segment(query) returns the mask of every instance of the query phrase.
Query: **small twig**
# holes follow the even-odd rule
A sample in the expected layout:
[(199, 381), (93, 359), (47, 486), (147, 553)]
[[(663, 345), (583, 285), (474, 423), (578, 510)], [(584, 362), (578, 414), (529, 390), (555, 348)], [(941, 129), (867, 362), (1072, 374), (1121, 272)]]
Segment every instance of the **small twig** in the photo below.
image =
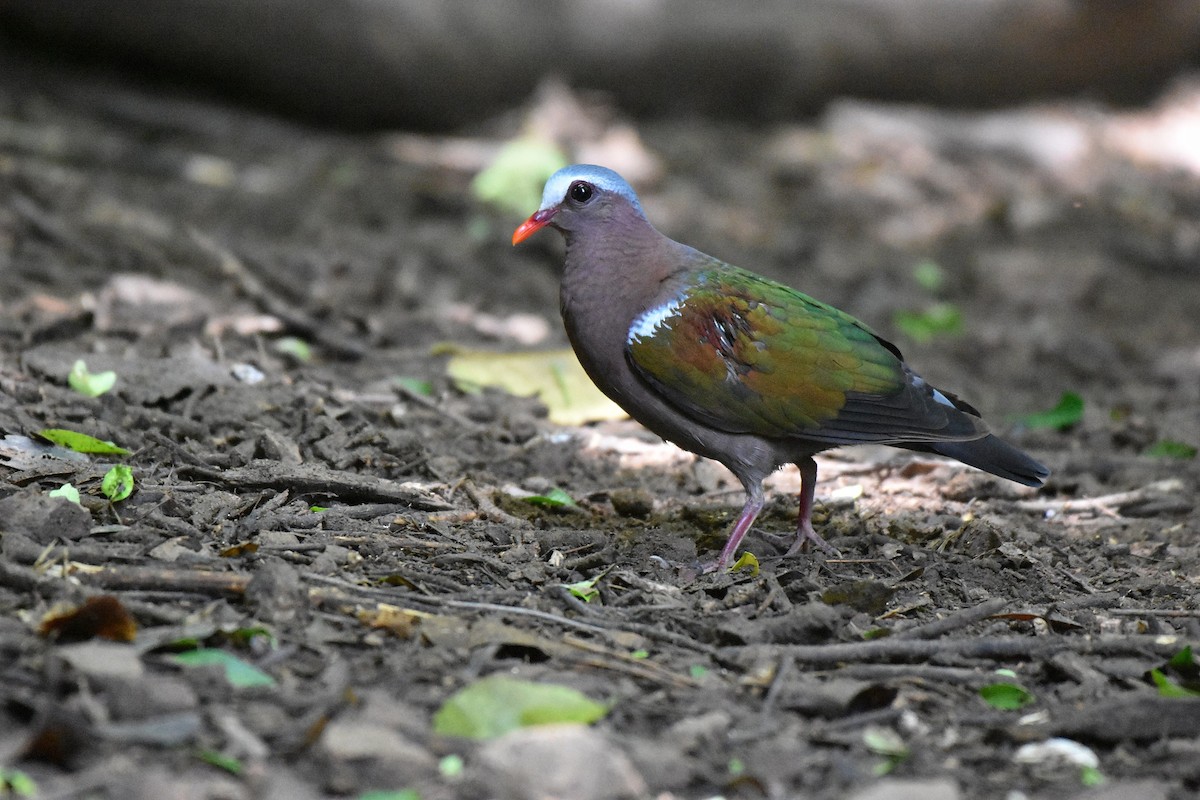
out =
[(665, 630), (659, 627), (608, 618), (598, 615), (593, 618), (595, 622), (585, 622), (534, 609), (493, 603), (457, 600), (357, 585), (334, 577), (307, 573), (303, 578), (310, 582), (326, 584), (337, 587), (350, 593), (398, 605), (422, 606), (426, 609), (448, 608), (491, 612), (530, 617), (562, 626), (601, 634), (609, 638), (624, 633), (632, 633), (647, 639), (669, 643), (682, 648), (712, 656), (716, 654), (716, 649), (696, 641), (690, 637)]
[(559, 584), (551, 587), (550, 594), (561, 601), (569, 608), (582, 616), (591, 618), (596, 616), (596, 610), (590, 606), (574, 594), (567, 586)]
[(316, 343), (325, 349), (345, 358), (358, 359), (365, 355), (366, 349), (363, 343), (333, 334), (328, 324), (323, 324), (297, 309), (296, 304), (291, 300), (278, 297), (270, 292), (262, 281), (237, 255), (208, 236), (195, 229), (190, 229), (191, 238), (200, 250), (216, 261), (221, 274), (235, 283), (240, 292), (265, 311), (283, 321), (290, 330)]
[(613, 631), (602, 626), (580, 621), (543, 611), (516, 606), (482, 602), (453, 600), (444, 600), (439, 602), (446, 607), (467, 610), (489, 611), (496, 613), (526, 616), (548, 622), (582, 630), (611, 635)]
[(482, 602), (454, 600), (428, 595), (414, 595), (410, 593), (362, 586), (329, 576), (306, 574), (303, 578), (310, 582), (327, 584), (358, 595), (399, 605), (422, 605), (426, 607), (485, 611), (526, 616), (565, 626), (607, 635), (609, 631), (601, 627), (535, 609)]
[(252, 577), (246, 574), (231, 572), (218, 572), (140, 567), (104, 567), (94, 571), (76, 571), (71, 575), (82, 583), (116, 590), (125, 589), (195, 593), (207, 595), (242, 595)]
[(1062, 612), (1108, 605), (1118, 601), (1124, 596), (1123, 592), (1110, 591), (1057, 600), (1052, 604), (1054, 608)]
[(863, 680), (921, 680), (937, 683), (945, 683), (971, 685), (981, 685), (995, 680), (995, 676), (984, 671), (976, 669), (924, 664), (854, 664), (843, 666), (837, 669), (836, 674), (838, 678), (853, 678)]
[(12, 563), (6, 558), (0, 558), (0, 585), (21, 592), (26, 592), (41, 588), (57, 588), (62, 584), (58, 579), (47, 577), (28, 567)]
[(1118, 609), (1109, 609), (1105, 612), (1115, 616), (1142, 616), (1155, 617), (1178, 618), (1200, 617), (1200, 609), (1139, 609), (1122, 608)]
[(593, 659), (584, 659), (584, 663), (603, 668), (628, 674), (634, 677), (670, 683), (680, 687), (695, 687), (699, 684), (694, 678), (673, 672), (652, 661), (634, 658), (626, 652), (611, 650), (594, 642), (578, 639), (568, 634), (563, 636), (562, 642), (567, 646), (578, 649), (598, 657)]
[(512, 589), (512, 583), (505, 577), (510, 570), (499, 559), (472, 552), (453, 552), (436, 554), (431, 557), (428, 563), (438, 567), (460, 563), (474, 564), (491, 578), (492, 582), (498, 587), (505, 589)]
[(475, 431), (482, 430), (484, 426), (446, 407), (444, 403), (439, 403), (432, 398), (415, 391), (401, 384), (397, 383), (392, 386), (403, 398), (437, 414), (454, 423), (465, 431)]
[(973, 607), (956, 611), (940, 619), (893, 634), (892, 639), (931, 639), (968, 626), (1000, 612), (1009, 602), (1003, 598), (993, 598)]
[(411, 484), (404, 484), (374, 476), (332, 469), (316, 464), (289, 464), (260, 458), (243, 467), (220, 470), (194, 465), (182, 465), (178, 473), (199, 477), (219, 484), (238, 488), (288, 490), (297, 493), (331, 496), (346, 501), (389, 502), (405, 504), (411, 508), (430, 511), (450, 510), (454, 507), (427, 489)]
[(606, 627), (618, 632), (627, 632), (636, 634), (644, 638), (669, 644), (688, 650), (699, 652), (709, 656), (715, 656), (718, 652), (716, 648), (702, 643), (687, 635), (673, 632), (654, 625), (630, 622), (631, 621), (613, 619)]
[(1065, 567), (1057, 567), (1055, 571), (1065, 579), (1090, 595), (1098, 594), (1097, 590), (1083, 577), (1075, 574), (1070, 570)]
[(1064, 513), (1085, 511), (1113, 513), (1115, 509), (1145, 500), (1182, 491), (1184, 487), (1180, 479), (1172, 478), (1155, 482), (1134, 490), (1093, 497), (1067, 499), (1063, 500), (1043, 499), (1018, 500), (1015, 505), (1022, 510), (1032, 511)]
[(820, 665), (851, 663), (923, 661), (933, 658), (957, 658), (995, 660), (1043, 658), (1065, 651), (1096, 655), (1171, 655), (1179, 649), (1179, 643), (1160, 636), (1143, 635), (1114, 638), (1001, 636), (952, 640), (901, 639), (893, 638), (861, 642), (820, 645), (750, 645), (721, 648), (716, 654), (721, 660), (737, 664), (789, 655), (802, 663)]
[(768, 688), (759, 711), (760, 716), (764, 718), (770, 717), (773, 713), (780, 694), (787, 679), (794, 668), (795, 664), (794, 660), (785, 656), (780, 659), (774, 676)]
[(483, 492), (478, 489), (471, 480), (464, 480), (461, 485), (463, 489), (471, 500), (488, 520), (518, 528), (531, 528), (531, 523), (527, 520), (512, 515), (502, 510)]

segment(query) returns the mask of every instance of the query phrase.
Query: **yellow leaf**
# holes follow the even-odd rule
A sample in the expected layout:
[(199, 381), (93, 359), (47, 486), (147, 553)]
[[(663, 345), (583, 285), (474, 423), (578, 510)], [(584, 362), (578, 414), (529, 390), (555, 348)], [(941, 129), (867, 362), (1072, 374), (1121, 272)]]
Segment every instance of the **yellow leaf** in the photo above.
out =
[(461, 389), (467, 390), (484, 386), (497, 387), (517, 396), (538, 396), (548, 408), (551, 421), (563, 425), (578, 425), (593, 421), (623, 419), (627, 414), (598, 390), (588, 377), (570, 349), (508, 353), (474, 350), (460, 350), (448, 361), (447, 372)]
[(742, 570), (748, 570), (753, 577), (759, 575), (760, 566), (757, 558), (751, 553), (747, 551), (742, 553), (733, 565), (729, 567), (729, 572), (736, 572)]
[(415, 629), (429, 614), (384, 603), (378, 603), (374, 609), (359, 609), (356, 614), (360, 622), (369, 627), (386, 630), (403, 639), (409, 639), (413, 634)]

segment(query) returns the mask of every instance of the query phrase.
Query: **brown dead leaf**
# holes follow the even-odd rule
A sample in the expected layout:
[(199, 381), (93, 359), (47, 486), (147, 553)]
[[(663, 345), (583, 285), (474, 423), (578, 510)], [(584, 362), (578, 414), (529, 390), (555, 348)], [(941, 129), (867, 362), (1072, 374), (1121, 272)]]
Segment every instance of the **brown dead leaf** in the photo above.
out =
[(360, 622), (371, 628), (386, 630), (402, 639), (410, 639), (423, 620), (431, 616), (427, 613), (383, 603), (378, 603), (374, 609), (360, 609), (356, 612), (356, 616)]
[(95, 638), (121, 642), (133, 642), (137, 632), (137, 624), (117, 597), (110, 595), (101, 595), (88, 599), (78, 607), (52, 609), (43, 619), (38, 630), (42, 636), (55, 638), (60, 642), (77, 642)]

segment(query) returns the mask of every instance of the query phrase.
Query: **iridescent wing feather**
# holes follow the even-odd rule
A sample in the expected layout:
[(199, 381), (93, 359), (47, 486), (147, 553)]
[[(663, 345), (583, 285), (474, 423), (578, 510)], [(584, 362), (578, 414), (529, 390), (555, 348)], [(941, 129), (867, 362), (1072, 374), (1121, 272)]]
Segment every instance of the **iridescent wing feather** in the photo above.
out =
[(646, 311), (633, 322), (627, 341), (627, 359), (646, 383), (684, 413), (713, 428), (774, 438), (799, 438), (833, 445), (869, 442), (896, 443), (976, 439), (987, 433), (974, 408), (932, 387), (906, 367), (898, 350), (851, 316), (785, 286), (716, 261), (714, 269), (706, 270), (669, 300)]

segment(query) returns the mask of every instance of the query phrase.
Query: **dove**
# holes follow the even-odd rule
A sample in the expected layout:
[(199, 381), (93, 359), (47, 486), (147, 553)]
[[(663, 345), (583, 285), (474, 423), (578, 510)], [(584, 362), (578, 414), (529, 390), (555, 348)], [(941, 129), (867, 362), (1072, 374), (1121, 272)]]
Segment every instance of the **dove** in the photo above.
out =
[(745, 488), (746, 501), (717, 560), (706, 565), (706, 571), (726, 569), (764, 506), (763, 480), (784, 464), (796, 464), (801, 476), (797, 530), (789, 556), (812, 546), (833, 551), (811, 524), (818, 465), (812, 455), (843, 445), (879, 444), (944, 456), (1025, 486), (1041, 486), (1050, 473), (1045, 466), (990, 432), (977, 410), (950, 392), (930, 385), (906, 364), (899, 349), (852, 316), (788, 286), (727, 263), (663, 235), (648, 221), (636, 193), (620, 175), (605, 167), (579, 164), (559, 169), (545, 184), (541, 205), (513, 234), (514, 246), (546, 226), (560, 231), (567, 245), (560, 297), (565, 330), (581, 365), (598, 388), (647, 429), (686, 450), (725, 465)]

